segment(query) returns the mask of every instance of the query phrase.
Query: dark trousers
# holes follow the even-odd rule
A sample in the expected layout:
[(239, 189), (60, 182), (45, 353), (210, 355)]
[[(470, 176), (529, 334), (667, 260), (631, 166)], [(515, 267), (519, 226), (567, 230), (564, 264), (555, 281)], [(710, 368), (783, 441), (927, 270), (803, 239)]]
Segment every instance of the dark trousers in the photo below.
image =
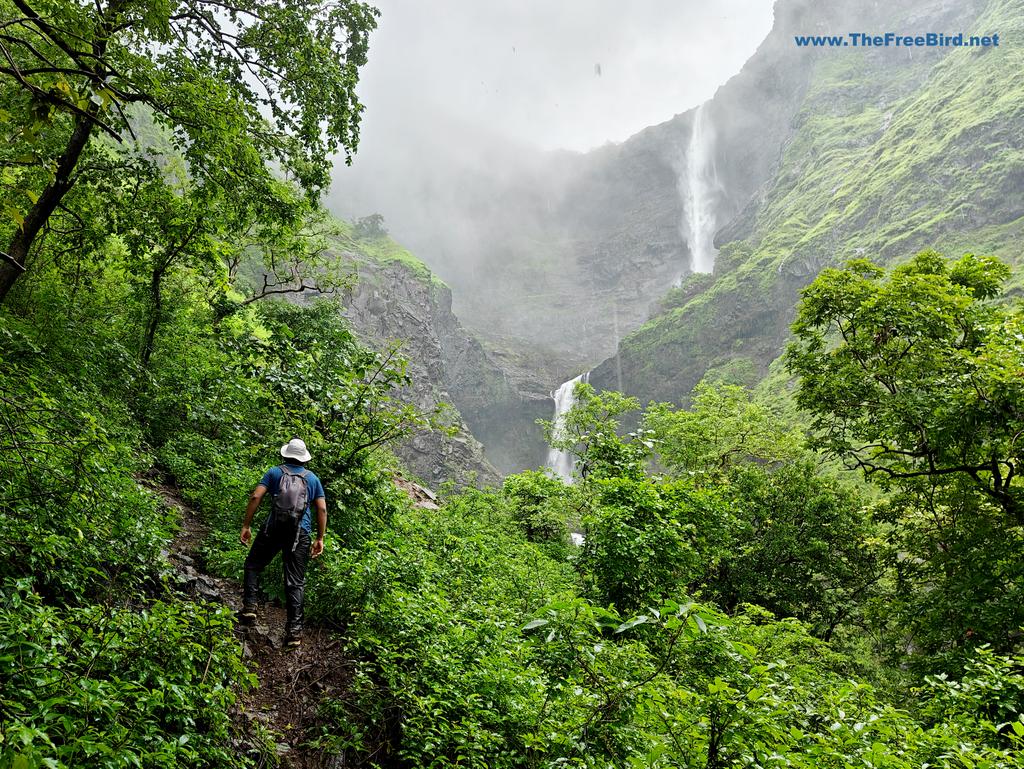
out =
[(245, 561), (243, 603), (254, 606), (257, 602), (259, 576), (277, 553), (282, 553), (287, 612), (287, 630), (292, 633), (301, 632), (303, 625), (303, 606), (306, 568), (309, 560), (311, 539), (308, 532), (300, 530), (297, 540), (295, 528), (271, 521), (259, 530)]

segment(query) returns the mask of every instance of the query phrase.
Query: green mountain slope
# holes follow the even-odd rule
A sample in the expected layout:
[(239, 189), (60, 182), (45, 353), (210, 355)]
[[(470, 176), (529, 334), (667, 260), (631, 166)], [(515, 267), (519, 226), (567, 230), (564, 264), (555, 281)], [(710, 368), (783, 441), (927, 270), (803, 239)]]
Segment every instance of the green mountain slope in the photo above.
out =
[(602, 386), (617, 386), (648, 399), (681, 399), (710, 370), (741, 378), (758, 378), (780, 351), (799, 290), (824, 267), (863, 255), (893, 263), (929, 246), (951, 254), (966, 250), (994, 253), (1016, 265), (1024, 242), (1024, 131), (1024, 84), (1020, 81), (1024, 51), (1012, 41), (1024, 38), (1024, 4), (1018, 0), (992, 0), (966, 32), (999, 33), (1004, 44), (991, 49), (839, 49), (825, 51), (814, 60), (810, 85), (793, 121), (793, 133), (783, 150), (778, 169), (761, 199), (722, 231), (747, 234), (722, 246), (713, 279), (670, 293), (656, 316), (622, 342), (618, 356), (602, 365), (593, 378)]

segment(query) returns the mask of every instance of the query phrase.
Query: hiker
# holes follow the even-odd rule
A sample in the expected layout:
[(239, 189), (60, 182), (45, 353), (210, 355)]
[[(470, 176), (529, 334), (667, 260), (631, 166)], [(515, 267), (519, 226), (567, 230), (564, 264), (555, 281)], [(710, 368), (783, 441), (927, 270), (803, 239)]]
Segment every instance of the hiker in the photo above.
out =
[[(248, 545), (252, 539), (250, 524), (268, 490), (273, 501), (266, 522), (259, 530), (245, 561), (244, 574), (243, 607), (239, 616), (243, 622), (252, 623), (257, 619), (258, 577), (278, 552), (282, 554), (287, 611), (286, 646), (299, 646), (302, 638), (305, 573), (310, 556), (316, 558), (323, 552), (327, 515), (325, 495), (320, 479), (304, 466), (311, 458), (303, 441), (295, 437), (279, 450), (286, 463), (268, 469), (252, 493), (246, 509), (240, 537), (242, 543)], [(311, 505), (316, 509), (317, 538), (311, 543), (312, 522)]]

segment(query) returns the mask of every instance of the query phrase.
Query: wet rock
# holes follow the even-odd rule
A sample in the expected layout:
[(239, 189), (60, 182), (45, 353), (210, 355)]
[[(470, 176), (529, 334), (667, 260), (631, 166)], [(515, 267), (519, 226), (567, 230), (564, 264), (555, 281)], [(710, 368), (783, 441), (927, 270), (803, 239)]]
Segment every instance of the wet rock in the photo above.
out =
[(198, 573), (193, 566), (185, 564), (178, 564), (177, 569), (179, 576), (183, 582), (194, 582), (198, 577)]
[(196, 580), (194, 588), (197, 595), (208, 600), (215, 601), (222, 601), (222, 592), (221, 588), (213, 578), (203, 575), (199, 575)]

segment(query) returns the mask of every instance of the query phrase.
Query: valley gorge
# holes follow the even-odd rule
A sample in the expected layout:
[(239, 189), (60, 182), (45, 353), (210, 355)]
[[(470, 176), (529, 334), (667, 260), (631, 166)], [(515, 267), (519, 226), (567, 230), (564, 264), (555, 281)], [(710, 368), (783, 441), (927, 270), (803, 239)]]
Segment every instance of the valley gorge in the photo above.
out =
[[(353, 325), (376, 335), (432, 340), (421, 356), (433, 387), (450, 398), (501, 474), (541, 466), (547, 454), (536, 420), (554, 418), (556, 390), (586, 371), (594, 388), (619, 390), (642, 400), (682, 402), (704, 376), (754, 386), (783, 349), (799, 290), (825, 268), (862, 255), (898, 262), (929, 246), (954, 256), (962, 249), (980, 249), (1015, 263), (1021, 251), (1023, 210), (1013, 193), (1024, 177), (1019, 50), (921, 49), (813, 49), (794, 45), (794, 36), (857, 28), (1002, 31), (1004, 38), (1024, 26), (1023, 4), (1012, 0), (912, 1), (899, 6), (867, 1), (849, 4), (779, 0), (773, 29), (746, 65), (707, 102), (625, 140), (587, 153), (549, 152), (488, 144), (468, 145), (463, 158), (452, 157), (450, 148), (424, 159), (418, 182), (434, 190), (411, 208), (382, 211), (392, 231), (448, 287), (418, 298), (420, 325), (375, 330), (372, 302), (408, 301), (404, 278), (391, 273), (374, 276), (374, 299), (357, 299)], [(986, 159), (971, 149), (981, 140), (994, 150)]]

